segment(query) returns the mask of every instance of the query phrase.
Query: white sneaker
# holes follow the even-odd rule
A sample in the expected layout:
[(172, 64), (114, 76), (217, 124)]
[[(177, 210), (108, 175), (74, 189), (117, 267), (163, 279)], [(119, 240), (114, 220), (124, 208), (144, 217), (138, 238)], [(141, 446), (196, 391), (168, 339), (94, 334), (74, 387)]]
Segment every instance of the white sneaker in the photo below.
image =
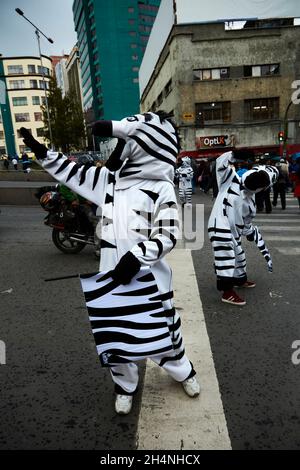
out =
[(191, 378), (187, 379), (183, 382), (182, 383), (183, 388), (187, 395), (191, 397), (195, 397), (199, 396), (200, 392), (200, 385), (197, 380), (195, 376), (194, 376)]
[(133, 396), (129, 395), (124, 395), (118, 394), (116, 395), (115, 406), (115, 410), (117, 414), (124, 415), (129, 414), (132, 408)]

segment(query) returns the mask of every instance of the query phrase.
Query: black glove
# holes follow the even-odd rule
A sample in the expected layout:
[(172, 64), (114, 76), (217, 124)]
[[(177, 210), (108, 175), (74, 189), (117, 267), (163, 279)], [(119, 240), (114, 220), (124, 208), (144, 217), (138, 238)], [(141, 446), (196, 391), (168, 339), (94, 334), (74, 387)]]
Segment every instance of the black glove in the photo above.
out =
[(96, 136), (106, 137), (110, 137), (114, 136), (112, 134), (113, 129), (112, 128), (112, 121), (106, 120), (100, 120), (95, 123), (92, 128), (92, 134)]
[(255, 231), (252, 232), (252, 233), (246, 236), (247, 240), (250, 241), (254, 241)]
[(133, 277), (139, 272), (141, 266), (140, 262), (129, 250), (120, 260), (113, 271), (112, 270), (110, 274), (113, 279), (121, 284), (129, 284)]
[(20, 133), (23, 138), (23, 141), (27, 147), (29, 147), (35, 154), (38, 159), (43, 159), (47, 157), (47, 153), (48, 149), (44, 145), (39, 143), (38, 141), (34, 139), (32, 135), (26, 128), (22, 127), (20, 129)]

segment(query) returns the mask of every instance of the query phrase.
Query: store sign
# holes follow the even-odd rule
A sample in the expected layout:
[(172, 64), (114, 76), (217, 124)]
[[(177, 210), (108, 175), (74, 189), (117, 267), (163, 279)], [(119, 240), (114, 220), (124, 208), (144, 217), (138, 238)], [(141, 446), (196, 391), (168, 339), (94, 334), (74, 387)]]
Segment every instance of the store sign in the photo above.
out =
[(194, 121), (195, 117), (196, 116), (192, 113), (184, 113), (183, 116), (183, 120), (186, 121)]
[(196, 147), (199, 148), (213, 148), (220, 147), (233, 146), (234, 144), (234, 135), (219, 135), (217, 136), (211, 136), (197, 137), (196, 140)]

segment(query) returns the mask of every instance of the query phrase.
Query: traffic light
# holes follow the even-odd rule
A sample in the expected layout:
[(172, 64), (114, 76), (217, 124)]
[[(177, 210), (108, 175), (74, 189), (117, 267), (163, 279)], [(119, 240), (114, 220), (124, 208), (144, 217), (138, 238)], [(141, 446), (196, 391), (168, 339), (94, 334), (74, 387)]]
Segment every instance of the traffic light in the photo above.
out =
[(284, 131), (279, 131), (278, 134), (278, 141), (280, 142), (284, 142), (285, 138), (285, 134)]

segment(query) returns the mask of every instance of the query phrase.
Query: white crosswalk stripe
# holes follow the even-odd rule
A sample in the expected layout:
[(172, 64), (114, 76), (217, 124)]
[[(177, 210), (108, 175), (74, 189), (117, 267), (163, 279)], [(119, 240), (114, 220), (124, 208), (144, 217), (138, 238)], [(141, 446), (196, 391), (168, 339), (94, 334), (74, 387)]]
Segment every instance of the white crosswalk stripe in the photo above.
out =
[(300, 255), (300, 248), (299, 244), (300, 240), (300, 213), (297, 199), (293, 197), (293, 194), (286, 194), (286, 209), (282, 211), (280, 199), (278, 199), (276, 208), (274, 206), (272, 213), (268, 214), (263, 212), (257, 214), (255, 221), (259, 227), (265, 241), (267, 242), (270, 249), (275, 249), (284, 255), (291, 256)]

